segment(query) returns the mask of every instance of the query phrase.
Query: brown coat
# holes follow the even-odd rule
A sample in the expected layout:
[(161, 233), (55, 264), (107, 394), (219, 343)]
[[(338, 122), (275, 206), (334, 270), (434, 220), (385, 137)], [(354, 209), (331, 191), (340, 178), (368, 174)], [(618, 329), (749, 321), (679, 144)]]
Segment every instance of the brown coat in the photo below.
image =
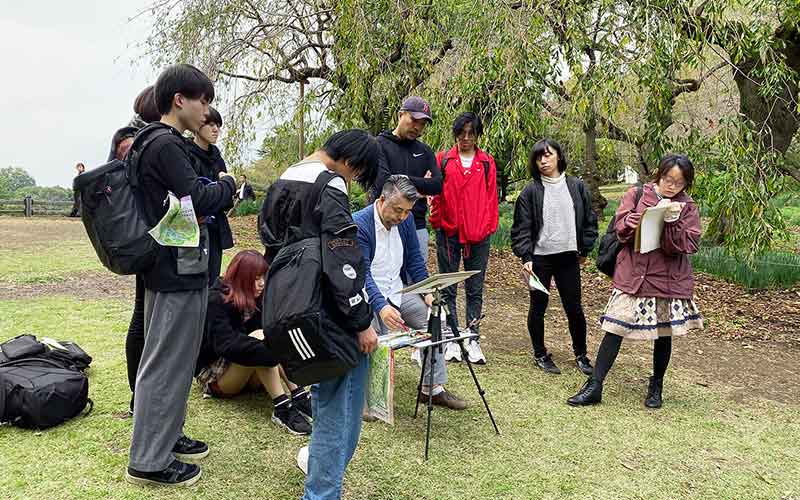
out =
[(672, 201), (686, 203), (677, 221), (665, 223), (661, 240), (661, 248), (645, 254), (635, 252), (633, 242), (640, 215), (646, 208), (658, 205), (659, 199), (652, 184), (648, 183), (643, 188), (643, 193), (638, 205), (634, 207), (636, 189), (632, 188), (624, 195), (616, 213), (616, 222), (615, 227), (618, 239), (623, 246), (617, 257), (614, 278), (614, 287), (632, 296), (692, 299), (694, 286), (693, 272), (688, 256), (698, 251), (701, 233), (701, 227), (698, 206), (690, 196), (683, 191), (674, 197)]

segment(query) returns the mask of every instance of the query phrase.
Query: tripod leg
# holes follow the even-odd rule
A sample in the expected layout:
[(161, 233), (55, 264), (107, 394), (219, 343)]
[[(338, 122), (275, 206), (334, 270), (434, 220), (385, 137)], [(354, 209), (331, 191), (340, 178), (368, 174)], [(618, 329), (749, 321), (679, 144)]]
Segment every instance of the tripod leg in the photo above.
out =
[[(485, 396), (485, 390), (481, 387), (472, 365), (467, 356), (465, 358), (470, 372), (479, 394), (482, 399), (484, 405), (495, 431), (497, 435), (501, 435), (497, 425), (489, 406)], [(462, 351), (466, 356), (466, 353), (462, 343)]]
[(418, 385), (417, 390), (417, 396), (415, 406), (414, 418), (417, 418), (423, 382), (425, 370), (425, 366), (427, 362), (428, 353), (429, 349), (423, 349), (422, 366)]
[[(433, 384), (436, 359), (435, 355), (431, 352), (430, 360), (431, 366), (429, 376), (429, 391), (427, 405), (428, 412), (427, 419), (426, 441), (424, 458), (427, 461), (429, 453), (431, 426), (431, 422), (433, 406), (432, 400), (433, 396)], [(425, 364), (423, 364), (423, 372), (424, 374)], [(428, 349), (433, 349), (436, 347), (432, 347)]]

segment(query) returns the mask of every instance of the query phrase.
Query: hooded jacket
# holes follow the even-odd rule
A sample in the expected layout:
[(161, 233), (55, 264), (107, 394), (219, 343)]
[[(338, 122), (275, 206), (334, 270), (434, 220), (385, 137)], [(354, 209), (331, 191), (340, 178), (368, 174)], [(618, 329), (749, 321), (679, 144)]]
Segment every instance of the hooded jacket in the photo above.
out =
[[(200, 350), (195, 369), (195, 375), (220, 358), (245, 366), (276, 366), (278, 362), (264, 342), (248, 335), (252, 332), (262, 328), (262, 315), (260, 310), (256, 310), (249, 318), (245, 319), (245, 315), (237, 309), (233, 302), (226, 303), (224, 295), (227, 291), (227, 285), (218, 280), (209, 291), (205, 326)], [(261, 305), (261, 297), (256, 297), (256, 304)]]
[[(427, 196), (437, 195), (442, 192), (442, 176), (434, 154), (428, 146), (417, 140), (401, 139), (388, 130), (380, 133), (377, 140), (381, 147), (381, 155), (379, 163), (379, 170), (375, 183), (370, 191), (370, 199), (374, 201), (379, 197), (384, 183), (389, 176), (396, 174), (406, 174), (423, 197), (415, 203), (412, 211), (416, 228), (421, 229), (426, 228)], [(428, 172), (432, 173), (430, 178), (424, 178)]]
[(470, 169), (465, 169), (462, 165), (457, 146), (437, 154), (437, 163), (443, 167), (444, 183), (442, 194), (434, 197), (432, 201), (430, 221), (433, 228), (443, 230), (448, 237), (457, 234), (462, 245), (473, 244), (483, 241), (497, 230), (499, 215), (499, 207), (497, 191), (495, 160), (491, 155), (476, 147), (475, 156)]
[[(190, 141), (188, 149), (193, 161), (195, 171), (199, 177), (204, 177), (212, 181), (217, 181), (220, 172), (227, 172), (227, 168), (219, 149), (214, 145), (209, 145), (209, 150), (207, 151), (198, 146), (195, 142)], [(233, 197), (230, 201), (219, 213), (213, 215), (213, 219), (207, 219), (209, 231), (218, 231), (222, 250), (233, 247), (233, 237), (231, 228), (226, 213), (226, 211), (233, 207)]]

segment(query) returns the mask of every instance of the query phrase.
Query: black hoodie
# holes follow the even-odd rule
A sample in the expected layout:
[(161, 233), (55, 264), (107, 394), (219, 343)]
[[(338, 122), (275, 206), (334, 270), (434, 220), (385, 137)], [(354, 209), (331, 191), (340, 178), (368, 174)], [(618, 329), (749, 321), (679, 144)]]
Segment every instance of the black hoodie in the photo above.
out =
[[(195, 375), (220, 358), (245, 366), (277, 366), (278, 361), (263, 341), (249, 336), (252, 332), (261, 328), (262, 313), (258, 309), (246, 321), (243, 314), (237, 310), (233, 302), (227, 303), (223, 300), (227, 286), (217, 281), (209, 291), (205, 326), (202, 342), (195, 369)], [(261, 297), (257, 297), (256, 304), (261, 304)]]
[[(192, 140), (189, 144), (189, 152), (193, 160), (195, 171), (199, 177), (205, 177), (212, 181), (217, 181), (220, 172), (227, 172), (227, 168), (219, 149), (214, 145), (209, 145), (209, 151), (204, 150), (194, 142)], [(224, 207), (222, 211), (214, 215), (214, 220), (207, 225), (210, 231), (218, 230), (222, 250), (233, 247), (233, 237), (229, 222), (226, 215), (226, 211), (233, 207), (233, 198), (231, 198), (230, 203)]]
[[(417, 229), (426, 228), (427, 199), (423, 196), (428, 196), (440, 194), (442, 190), (442, 176), (434, 154), (428, 146), (417, 140), (401, 139), (388, 130), (380, 133), (377, 138), (381, 148), (381, 156), (378, 174), (374, 185), (370, 190), (370, 199), (374, 200), (379, 197), (385, 181), (390, 175), (399, 174), (407, 175), (423, 197), (415, 203), (412, 211)], [(425, 178), (427, 172), (431, 172), (431, 178)]]

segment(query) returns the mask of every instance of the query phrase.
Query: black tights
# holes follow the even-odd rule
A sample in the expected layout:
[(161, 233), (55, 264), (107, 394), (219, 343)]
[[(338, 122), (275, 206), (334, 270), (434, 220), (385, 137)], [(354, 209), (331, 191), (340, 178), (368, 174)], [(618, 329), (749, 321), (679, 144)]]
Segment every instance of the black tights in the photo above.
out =
[(144, 296), (145, 288), (143, 280), (138, 274), (136, 280), (136, 291), (133, 314), (130, 322), (125, 346), (128, 378), (129, 384), (132, 394), (130, 406), (131, 410), (133, 409), (133, 394), (135, 391), (135, 383), (144, 345)]
[[(623, 337), (609, 333), (606, 333), (599, 348), (595, 364), (594, 373), (594, 378), (602, 382), (611, 368), (619, 352), (622, 343)], [(653, 360), (653, 377), (656, 379), (663, 379), (665, 373), (670, 360), (672, 345), (672, 337), (660, 337), (654, 341)]]

